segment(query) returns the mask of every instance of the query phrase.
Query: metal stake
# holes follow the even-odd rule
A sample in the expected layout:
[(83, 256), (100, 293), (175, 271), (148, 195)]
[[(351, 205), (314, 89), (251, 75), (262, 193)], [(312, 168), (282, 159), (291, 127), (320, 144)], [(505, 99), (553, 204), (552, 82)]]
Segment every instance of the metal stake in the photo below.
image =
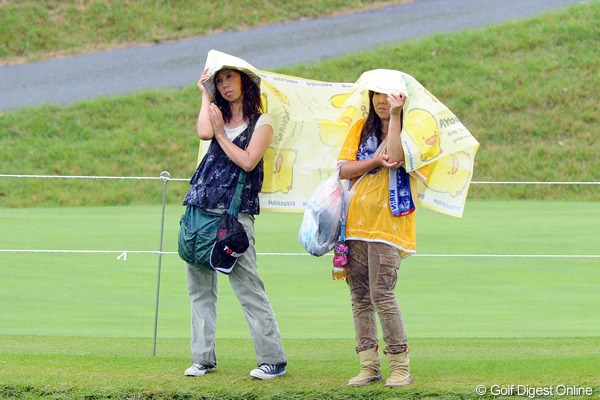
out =
[(160, 236), (157, 279), (156, 300), (154, 326), (153, 349), (153, 356), (156, 356), (157, 338), (158, 319), (159, 305), (160, 286), (161, 278), (161, 273), (163, 250), (164, 224), (165, 217), (166, 199), (167, 184), (170, 178), (170, 173), (166, 171), (161, 171), (160, 177), (163, 183), (162, 210), (161, 223)]

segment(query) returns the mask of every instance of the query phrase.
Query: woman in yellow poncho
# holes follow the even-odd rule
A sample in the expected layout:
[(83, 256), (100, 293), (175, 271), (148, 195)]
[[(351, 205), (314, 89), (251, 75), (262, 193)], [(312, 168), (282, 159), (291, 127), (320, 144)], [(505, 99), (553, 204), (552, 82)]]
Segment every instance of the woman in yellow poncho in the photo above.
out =
[(394, 93), (386, 94), (369, 91), (369, 116), (354, 124), (345, 141), (338, 158), (341, 178), (354, 180), (354, 192), (349, 208), (346, 224), (346, 240), (349, 248), (347, 274), (347, 281), (351, 292), (353, 316), (357, 342), (356, 350), (360, 358), (361, 372), (348, 382), (348, 386), (361, 386), (381, 379), (377, 335), (376, 314), (380, 321), (386, 346), (383, 353), (389, 356), (391, 372), (385, 386), (406, 386), (413, 380), (409, 369), (408, 344), (402, 316), (394, 291), (401, 257), (414, 253), (416, 246), (414, 206), (412, 193), (416, 193), (416, 183), (401, 166), (404, 161), (404, 153), (400, 136), (402, 128), (402, 110), (407, 95)]

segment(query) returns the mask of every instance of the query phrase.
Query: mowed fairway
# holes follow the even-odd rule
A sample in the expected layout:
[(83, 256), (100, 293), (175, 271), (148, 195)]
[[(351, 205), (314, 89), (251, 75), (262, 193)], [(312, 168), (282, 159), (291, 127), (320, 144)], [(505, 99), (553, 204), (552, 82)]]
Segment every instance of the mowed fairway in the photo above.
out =
[[(400, 395), (443, 398), (478, 397), (474, 388), (482, 383), (490, 391), (493, 385), (506, 386), (593, 388), (596, 397), (600, 383), (600, 258), (513, 257), (517, 255), (599, 255), (600, 207), (594, 202), (468, 201), (464, 219), (455, 219), (422, 209), (418, 211), (419, 254), (401, 263), (397, 292), (409, 335), (414, 383), (408, 388), (391, 391), (378, 384), (356, 389), (345, 388), (345, 384), (358, 370), (347, 284), (330, 280), (331, 256), (315, 257), (305, 255), (296, 238), (302, 215), (264, 212), (256, 221), (259, 267), (279, 322), (289, 363), (286, 377), (270, 382), (253, 381), (248, 374), (255, 364), (253, 348), (241, 309), (224, 275), (220, 277), (218, 316), (218, 370), (201, 380), (182, 377), (189, 362), (189, 310), (183, 263), (175, 253), (180, 205), (167, 205), (162, 263), (156, 356), (152, 355), (159, 255), (134, 251), (158, 251), (161, 217), (161, 206), (0, 209), (0, 250), (103, 250), (98, 253), (0, 252), (0, 398), (199, 398), (384, 398)], [(130, 251), (125, 259), (116, 259), (124, 251)], [(389, 370), (384, 358), (384, 375)]]

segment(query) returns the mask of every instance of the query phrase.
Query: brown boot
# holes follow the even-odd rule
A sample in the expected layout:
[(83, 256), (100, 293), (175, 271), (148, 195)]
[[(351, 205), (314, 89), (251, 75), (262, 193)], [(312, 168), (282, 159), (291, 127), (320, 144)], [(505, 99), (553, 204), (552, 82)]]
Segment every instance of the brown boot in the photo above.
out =
[(412, 380), (412, 376), (409, 369), (409, 360), (408, 349), (407, 351), (399, 354), (388, 354), (390, 362), (390, 377), (386, 381), (385, 386), (390, 387), (404, 386), (410, 384)]
[(359, 355), (361, 365), (361, 369), (358, 375), (350, 380), (347, 385), (350, 386), (362, 386), (382, 379), (380, 372), (380, 359), (376, 348), (372, 348), (358, 353)]

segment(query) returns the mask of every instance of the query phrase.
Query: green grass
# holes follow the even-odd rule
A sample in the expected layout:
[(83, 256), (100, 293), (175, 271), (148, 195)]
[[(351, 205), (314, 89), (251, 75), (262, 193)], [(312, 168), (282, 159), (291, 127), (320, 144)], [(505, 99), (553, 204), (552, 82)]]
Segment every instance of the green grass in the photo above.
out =
[[(129, 253), (126, 261), (116, 259), (122, 251), (156, 251), (159, 245), (160, 207), (86, 207), (47, 209), (0, 209), (0, 218), (3, 222), (0, 238), (2, 249), (111, 250), (117, 253), (90, 254), (1, 253), (1, 280), (6, 285), (0, 296), (2, 307), (13, 311), (4, 314), (0, 334), (141, 337), (152, 336), (158, 255)], [(600, 273), (598, 259), (577, 259), (445, 257), (414, 256), (402, 262), (398, 293), (408, 320), (418, 318), (409, 325), (411, 335), (419, 337), (492, 337), (595, 336), (600, 328), (596, 307), (600, 302), (600, 295), (594, 288)], [(526, 254), (598, 254), (597, 240), (600, 230), (593, 222), (600, 219), (600, 210), (595, 202), (508, 202), (470, 201), (464, 219), (455, 219), (423, 209), (418, 214), (419, 254), (483, 254), (487, 255)], [(303, 339), (318, 338), (353, 338), (346, 284), (330, 280), (331, 256), (313, 257), (306, 254), (296, 240), (301, 214), (264, 213), (257, 218), (258, 252), (303, 254), (295, 256), (260, 255), (260, 268), (287, 337)], [(160, 336), (185, 338), (188, 334), (188, 308), (183, 263), (176, 254), (165, 254), (162, 261), (161, 312)], [(239, 310), (219, 318), (221, 336), (227, 338), (248, 337), (245, 322)], [(175, 252), (181, 206), (168, 206), (165, 220), (164, 252)], [(232, 298), (227, 279), (221, 279), (224, 286), (221, 307), (237, 309), (237, 300)], [(556, 321), (551, 330), (545, 323), (552, 318)], [(454, 328), (440, 331), (447, 324)]]
[[(595, 388), (595, 397), (598, 393), (600, 365), (598, 354), (593, 352), (599, 338), (471, 339), (413, 339), (411, 368), (416, 380), (407, 388), (389, 390), (380, 383), (361, 388), (345, 388), (348, 378), (356, 374), (358, 367), (352, 341), (347, 339), (287, 339), (283, 341), (290, 361), (286, 376), (271, 382), (253, 380), (247, 375), (255, 362), (251, 341), (238, 339), (221, 339), (217, 341), (220, 364), (215, 372), (203, 378), (191, 379), (183, 376), (188, 341), (183, 339), (166, 339), (160, 342), (160, 353), (155, 358), (148, 354), (149, 341), (141, 339), (116, 339), (36, 337), (0, 337), (0, 344), (4, 349), (1, 362), (10, 366), (9, 374), (5, 368), (0, 369), (0, 395), (7, 399), (14, 393), (18, 398), (87, 399), (121, 398), (128, 399), (349, 399), (426, 398), (456, 399), (481, 398), (474, 393), (476, 385), (526, 385), (532, 387), (567, 385)], [(382, 373), (388, 375), (389, 367), (383, 362)], [(35, 382), (31, 377), (35, 370)]]
[[(413, 75), (438, 97), (459, 117), (481, 144), (477, 154), (474, 181), (600, 181), (600, 142), (596, 139), (600, 128), (596, 97), (600, 81), (596, 65), (600, 32), (600, 2), (593, 1), (524, 21), (508, 23), (474, 31), (445, 35), (383, 47), (308, 66), (287, 67), (283, 72), (322, 80), (355, 81), (364, 70), (379, 68), (400, 69)], [(190, 81), (191, 87), (178, 90), (159, 90), (82, 102), (67, 107), (45, 106), (0, 113), (0, 171), (5, 174), (157, 176), (165, 169), (175, 178), (186, 178), (192, 175), (197, 153), (197, 140), (194, 129), (200, 99), (198, 89)], [(0, 196), (3, 207), (71, 205), (108, 205), (153, 204), (160, 202), (160, 191), (155, 190), (157, 183), (141, 181), (123, 184), (112, 182), (81, 182), (70, 186), (39, 180), (0, 179)], [(468, 197), (486, 199), (558, 199), (598, 201), (600, 196), (597, 186), (583, 185), (525, 185), (504, 187), (481, 185), (472, 187)], [(169, 192), (169, 203), (176, 203), (182, 198), (186, 188), (181, 185)]]
[[(156, 43), (228, 30), (238, 30), (254, 26), (276, 23), (310, 17), (324, 17), (359, 9), (381, 6), (392, 2), (381, 0), (309, 0), (287, 2), (275, 2), (263, 0), (248, 0), (231, 2), (178, 0), (174, 1), (126, 0), (58, 1), (54, 0), (34, 1), (7, 0), (0, 3), (0, 62), (24, 60), (31, 61), (46, 57), (100, 50), (121, 46), (134, 42)], [(393, 3), (407, 2), (405, 0), (397, 0)]]
[[(146, 398), (313, 399), (388, 398), (397, 394), (413, 398), (477, 398), (473, 391), (478, 384), (546, 386), (565, 384), (600, 389), (599, 316), (600, 293), (595, 289), (600, 278), (599, 259), (567, 258), (427, 257), (432, 254), (597, 254), (599, 207), (593, 202), (525, 201), (470, 201), (463, 219), (455, 219), (426, 210), (418, 211), (419, 254), (402, 261), (397, 292), (408, 330), (415, 382), (409, 388), (391, 392), (378, 384), (353, 390), (343, 386), (358, 371), (348, 291), (345, 283), (330, 280), (331, 257), (260, 255), (259, 268), (276, 313), (290, 364), (286, 378), (272, 382), (252, 381), (247, 374), (256, 363), (251, 340), (240, 308), (224, 275), (220, 278), (218, 323), (218, 370), (204, 379), (186, 379), (181, 375), (189, 356), (189, 310), (183, 263), (175, 254), (164, 254), (162, 264), (157, 353), (153, 358), (153, 329), (158, 255), (129, 253), (126, 261), (116, 259), (123, 250), (156, 250), (159, 244), (160, 206), (0, 209), (0, 241), (3, 249), (93, 249), (118, 251), (110, 254), (76, 254), (0, 253), (0, 310), (0, 398)], [(304, 253), (295, 239), (301, 214), (263, 213), (256, 222), (259, 253)], [(175, 252), (178, 219), (183, 207), (167, 206), (165, 224), (165, 252)]]

